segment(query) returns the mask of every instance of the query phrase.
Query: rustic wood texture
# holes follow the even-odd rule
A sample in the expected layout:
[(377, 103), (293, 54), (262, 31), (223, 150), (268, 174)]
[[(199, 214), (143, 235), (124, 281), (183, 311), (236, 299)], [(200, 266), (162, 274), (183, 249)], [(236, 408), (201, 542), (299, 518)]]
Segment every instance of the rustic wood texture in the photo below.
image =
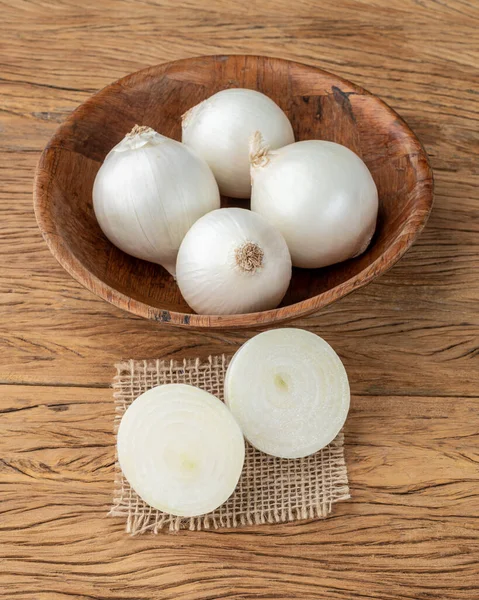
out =
[[(136, 72), (108, 86), (79, 107), (57, 131), (42, 154), (36, 173), (34, 197), (35, 212), (40, 229), (54, 256), (79, 282), (102, 298), (133, 314), (161, 322), (192, 327), (239, 328), (270, 325), (313, 313), (368, 283), (385, 272), (405, 253), (424, 226), (432, 206), (433, 190), (432, 172), (421, 144), (401, 118), (378, 98), (349, 82), (317, 68), (272, 57), (219, 55), (186, 59), (163, 64)], [(232, 87), (246, 87), (265, 93), (285, 111), (293, 126), (296, 140), (321, 139), (343, 144), (361, 156), (369, 168), (378, 188), (379, 210), (375, 234), (366, 252), (356, 258), (321, 269), (294, 269), (289, 288), (279, 308), (252, 314), (211, 316), (194, 314), (183, 299), (174, 278), (163, 268), (125, 254), (108, 241), (101, 231), (93, 211), (92, 190), (96, 174), (106, 155), (136, 124), (150, 126), (161, 134), (181, 140), (181, 115), (220, 90)], [(222, 205), (230, 205), (233, 199), (225, 197)]]
[[(133, 0), (2, 1), (1, 39), (0, 238), (0, 329), (0, 429), (0, 598), (29, 600), (274, 599), (476, 600), (479, 595), (478, 350), (478, 192), (479, 5), (471, 0), (341, 0), (307, 1), (265, 0), (260, 3)], [(404, 117), (426, 147), (435, 173), (435, 205), (427, 226), (414, 246), (390, 272), (312, 317), (293, 322), (323, 335), (345, 360), (353, 390), (352, 411), (346, 427), (346, 455), (349, 466), (352, 500), (339, 505), (330, 520), (289, 525), (249, 528), (239, 532), (166, 535), (128, 539), (119, 521), (105, 517), (111, 498), (114, 456), (110, 381), (114, 362), (122, 358), (179, 357), (234, 351), (253, 332), (195, 331), (170, 328), (134, 317), (97, 298), (74, 281), (55, 261), (37, 229), (32, 206), (33, 173), (41, 150), (70, 112), (97, 90), (130, 72), (163, 62), (197, 55), (229, 53), (265, 54), (308, 63), (341, 75), (381, 97)]]

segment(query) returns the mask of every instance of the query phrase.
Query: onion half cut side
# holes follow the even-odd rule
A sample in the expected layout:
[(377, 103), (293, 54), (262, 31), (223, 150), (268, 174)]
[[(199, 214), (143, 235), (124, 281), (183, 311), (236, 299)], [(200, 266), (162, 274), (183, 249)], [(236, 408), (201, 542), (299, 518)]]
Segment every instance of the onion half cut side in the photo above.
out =
[(311, 455), (329, 444), (340, 431), (346, 419), (350, 402), (350, 392), (347, 374), (341, 360), (329, 344), (317, 335), (301, 329), (284, 328), (264, 332), (251, 339), (238, 350), (228, 367), (225, 383), (225, 400), (248, 441), (257, 449), (274, 456), (293, 459)]
[(238, 425), (224, 403), (208, 392), (192, 386), (181, 384), (170, 384), (153, 388), (137, 398), (126, 411), (121, 421), (117, 438), (118, 459), (124, 475), (137, 494), (151, 506), (171, 515), (189, 517), (203, 515), (215, 509), (226, 501), (233, 492), (238, 482), (243, 466), (245, 451), (244, 438)]

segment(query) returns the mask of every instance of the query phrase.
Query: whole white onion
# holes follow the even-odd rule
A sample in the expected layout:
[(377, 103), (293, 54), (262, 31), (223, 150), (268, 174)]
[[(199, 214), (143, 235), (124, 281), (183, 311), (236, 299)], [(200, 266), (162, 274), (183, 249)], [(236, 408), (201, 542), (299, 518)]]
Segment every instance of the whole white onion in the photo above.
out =
[(294, 142), (294, 133), (288, 118), (278, 105), (266, 95), (250, 89), (234, 88), (220, 91), (191, 109), (183, 116), (182, 129), (182, 142), (206, 160), (214, 174), (222, 194), (237, 198), (250, 198), (251, 186), (248, 145), (250, 136), (260, 129), (267, 144), (272, 148), (278, 148)]
[(282, 233), (288, 245), (294, 266), (309, 268), (323, 267), (357, 256), (366, 250), (375, 231), (378, 208), (378, 195), (376, 186), (370, 172), (360, 157), (344, 146), (328, 141), (313, 140), (298, 142), (277, 150), (270, 150), (259, 133), (251, 141), (252, 210), (262, 215)]
[(248, 210), (237, 208), (224, 208), (209, 213), (197, 221), (187, 233), (180, 247), (176, 269), (177, 282), (183, 296), (192, 309), (201, 314), (240, 314), (274, 308), (280, 303), (289, 285), (292, 270), (290, 255), (285, 241), (280, 233), (261, 216)]
[(136, 257), (159, 264), (174, 275), (177, 252), (184, 236), (194, 222), (209, 211), (219, 208), (220, 200), (218, 188), (213, 175), (207, 164), (190, 149), (178, 142), (159, 134), (150, 127), (136, 127), (110, 151), (98, 172), (93, 186), (93, 204), (96, 217), (103, 232), (111, 242), (125, 252)]

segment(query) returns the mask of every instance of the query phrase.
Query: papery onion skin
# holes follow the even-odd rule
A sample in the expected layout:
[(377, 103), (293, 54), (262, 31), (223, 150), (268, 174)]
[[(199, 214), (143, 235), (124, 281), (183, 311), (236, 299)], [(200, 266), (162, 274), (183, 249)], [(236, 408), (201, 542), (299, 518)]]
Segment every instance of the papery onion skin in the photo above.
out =
[(176, 270), (178, 286), (187, 303), (199, 314), (241, 314), (274, 308), (280, 303), (286, 292), (291, 278), (292, 267), (288, 248), (281, 234), (261, 216), (248, 210), (237, 208), (226, 208), (213, 211), (197, 221), (186, 235), (179, 250)]
[(249, 442), (259, 450), (274, 456), (290, 459), (301, 458), (315, 453), (330, 443), (340, 431), (349, 411), (350, 393), (347, 375), (342, 362), (332, 348), (323, 339), (308, 331), (292, 328), (284, 328), (264, 332), (252, 338), (239, 349), (229, 364), (225, 380), (225, 401)]
[(366, 250), (375, 231), (378, 211), (378, 192), (370, 172), (360, 157), (344, 146), (329, 141), (313, 140), (298, 142), (277, 150), (265, 152), (264, 142), (252, 139), (251, 167), (252, 183), (251, 209), (261, 214), (281, 231), (289, 247), (294, 266), (306, 268), (324, 267), (358, 256)]
[(159, 264), (174, 275), (177, 252), (184, 236), (194, 222), (209, 211), (219, 208), (220, 202), (219, 191), (213, 175), (206, 162), (181, 143), (161, 135), (150, 128), (136, 126), (108, 155), (97, 173), (93, 189), (93, 205), (96, 217), (103, 232), (114, 245), (132, 256)]
[(248, 145), (250, 136), (260, 128), (266, 141), (271, 148), (278, 148), (294, 142), (294, 134), (290, 121), (278, 105), (266, 95), (254, 90), (239, 88), (230, 88), (217, 93), (191, 109), (183, 116), (182, 129), (182, 141), (206, 160), (214, 174), (222, 194), (236, 198), (250, 198), (251, 188)]
[(154, 387), (137, 398), (126, 411), (120, 423), (117, 440), (118, 459), (123, 473), (136, 493), (151, 506), (169, 514), (186, 517), (198, 516), (212, 511), (225, 502), (235, 489), (243, 467), (245, 450), (244, 440), (240, 429), (227, 408), (218, 398), (200, 389), (185, 384), (170, 384)]

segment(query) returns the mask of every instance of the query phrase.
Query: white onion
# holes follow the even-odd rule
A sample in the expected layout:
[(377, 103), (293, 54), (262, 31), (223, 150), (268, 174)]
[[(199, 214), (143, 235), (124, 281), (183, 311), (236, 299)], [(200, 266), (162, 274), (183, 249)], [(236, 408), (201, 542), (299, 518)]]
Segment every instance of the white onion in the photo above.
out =
[(254, 337), (241, 347), (234, 356), (228, 368), (225, 383), (225, 400), (248, 441), (259, 450), (271, 455), (286, 458), (298, 458), (307, 456), (323, 448), (333, 440), (342, 428), (349, 410), (350, 394), (347, 374), (341, 361), (330, 345), (317, 335), (301, 329), (285, 328), (265, 332)]
[(95, 179), (93, 191), (93, 205), (98, 222), (106, 237), (115, 245), (125, 252), (139, 258), (160, 264), (174, 275), (177, 251), (186, 232), (198, 218), (220, 206), (219, 191), (213, 175), (207, 164), (181, 143), (161, 135), (149, 127), (136, 127), (108, 154)]
[(187, 233), (179, 250), (176, 269), (177, 283), (184, 298), (193, 310), (201, 314), (238, 314), (264, 310), (277, 307), (286, 292), (291, 278), (291, 260), (286, 243), (280, 233), (261, 216), (248, 210), (237, 208), (227, 208), (213, 211), (197, 221)]
[(171, 515), (190, 517), (205, 514), (215, 509), (227, 500), (237, 485), (243, 466), (245, 450), (242, 433), (227, 407), (213, 395), (192, 386), (180, 384), (170, 384), (156, 387), (139, 396), (129, 407), (121, 420), (117, 440), (118, 458), (123, 474), (137, 494), (149, 505)]
[(251, 191), (248, 144), (250, 136), (257, 130), (261, 130), (264, 138), (271, 148), (278, 148), (294, 142), (294, 134), (288, 118), (275, 102), (260, 92), (247, 89), (233, 88), (220, 91), (191, 109), (183, 117), (182, 132), (182, 141), (204, 158), (211, 168), (215, 176), (222, 194), (238, 198), (249, 198)]
[(252, 187), (251, 208), (265, 217), (282, 233), (289, 247), (294, 266), (309, 268), (324, 267), (356, 256), (364, 252), (368, 246), (375, 230), (378, 210), (378, 195), (375, 183), (366, 165), (355, 153), (343, 146), (332, 142), (315, 140), (299, 142), (270, 152), (259, 134), (252, 138)]

